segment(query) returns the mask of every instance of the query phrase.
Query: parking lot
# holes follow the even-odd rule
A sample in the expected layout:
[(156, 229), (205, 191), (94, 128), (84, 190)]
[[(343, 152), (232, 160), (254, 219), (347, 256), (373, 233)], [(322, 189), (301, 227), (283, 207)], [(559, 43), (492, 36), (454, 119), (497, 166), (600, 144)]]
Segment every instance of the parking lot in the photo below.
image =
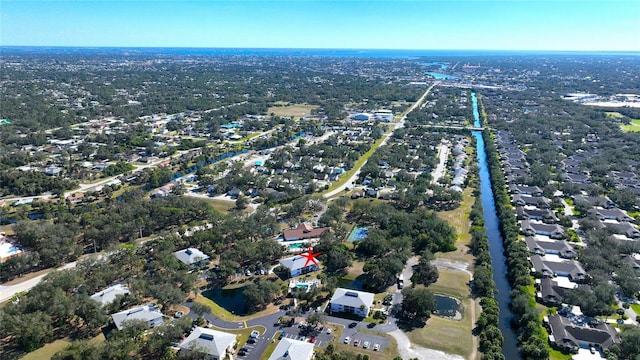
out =
[(333, 329), (329, 332), (330, 327), (324, 326), (320, 328), (314, 328), (296, 325), (291, 327), (282, 327), (281, 330), (284, 335), (275, 334), (274, 339), (280, 339), (280, 337), (293, 339), (302, 341), (313, 342), (315, 347), (324, 347), (334, 339)]
[(343, 344), (345, 343), (345, 338), (349, 337), (348, 345), (356, 347), (356, 342), (358, 342), (357, 347), (363, 349), (366, 342), (368, 342), (368, 350), (373, 351), (375, 345), (379, 343), (379, 347), (378, 351), (383, 351), (389, 343), (389, 339), (384, 337), (366, 333), (360, 332), (357, 327), (350, 328), (346, 327), (339, 341)]

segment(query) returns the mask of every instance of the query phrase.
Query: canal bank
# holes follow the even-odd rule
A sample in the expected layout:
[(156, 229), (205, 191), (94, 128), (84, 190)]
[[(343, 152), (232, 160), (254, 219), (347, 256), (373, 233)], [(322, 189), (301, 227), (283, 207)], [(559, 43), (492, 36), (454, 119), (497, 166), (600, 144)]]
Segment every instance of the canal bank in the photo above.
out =
[[(502, 236), (501, 236), (489, 171), (484, 141), (481, 131), (473, 131), (472, 133), (476, 141), (480, 184), (480, 194), (486, 233), (489, 240), (489, 249), (493, 271), (493, 278), (498, 292), (496, 296), (500, 310), (498, 326), (504, 338), (502, 350), (506, 359), (520, 359), (521, 357), (518, 349), (516, 332), (511, 328), (511, 321), (514, 316), (510, 309), (510, 296), (511, 288), (507, 278), (507, 267)], [(471, 95), (473, 109), (474, 127), (481, 127), (476, 95), (473, 91)]]

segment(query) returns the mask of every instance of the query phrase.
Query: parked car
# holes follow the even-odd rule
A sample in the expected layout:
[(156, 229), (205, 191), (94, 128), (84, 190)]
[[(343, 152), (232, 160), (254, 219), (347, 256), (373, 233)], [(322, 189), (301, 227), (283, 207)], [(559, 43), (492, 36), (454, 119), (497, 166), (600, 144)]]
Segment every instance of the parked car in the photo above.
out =
[(370, 345), (370, 342), (366, 341), (365, 341), (363, 345), (364, 350), (365, 349), (368, 349)]
[(375, 344), (373, 348), (374, 351), (379, 351), (380, 349), (380, 344)]
[(350, 337), (348, 336), (344, 338), (344, 344), (348, 344), (350, 341)]
[(278, 339), (278, 340), (282, 340), (282, 337), (283, 339), (286, 335), (286, 332), (282, 331), (279, 336)]
[(250, 335), (251, 338), (255, 338), (261, 334), (256, 330), (253, 330)]
[(354, 339), (354, 344), (352, 345), (356, 346), (359, 346), (360, 342), (359, 338), (358, 340), (357, 338), (355, 341)]

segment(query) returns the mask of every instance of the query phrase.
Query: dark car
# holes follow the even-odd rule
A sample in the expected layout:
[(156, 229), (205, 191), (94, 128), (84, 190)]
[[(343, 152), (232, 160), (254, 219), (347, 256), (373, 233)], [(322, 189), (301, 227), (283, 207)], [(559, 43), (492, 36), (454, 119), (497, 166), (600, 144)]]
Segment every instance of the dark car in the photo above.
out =
[(286, 335), (286, 332), (282, 331), (284, 332), (281, 332), (278, 338), (278, 340), (282, 340), (282, 337), (283, 339)]
[(353, 322), (348, 325), (349, 328), (353, 328), (357, 326), (357, 323), (355, 322)]

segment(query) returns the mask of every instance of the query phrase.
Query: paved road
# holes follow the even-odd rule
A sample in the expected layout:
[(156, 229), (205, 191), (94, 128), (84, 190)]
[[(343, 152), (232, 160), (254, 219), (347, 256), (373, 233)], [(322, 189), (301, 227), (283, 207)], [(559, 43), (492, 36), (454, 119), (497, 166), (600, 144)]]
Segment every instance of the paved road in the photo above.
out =
[(441, 143), (438, 147), (439, 162), (435, 168), (432, 173), (432, 179), (431, 183), (433, 184), (437, 183), (440, 178), (445, 175), (446, 168), (446, 164), (450, 149), (448, 145)]
[[(10, 299), (16, 294), (23, 292), (27, 292), (37, 285), (47, 274), (55, 269), (50, 269), (50, 271), (46, 273), (13, 285), (0, 285), (0, 303)], [(60, 267), (54, 270), (62, 270), (72, 268), (76, 266), (77, 262), (72, 262)]]
[[(393, 128), (391, 128), (386, 132), (382, 136), (382, 140), (379, 146), (384, 146), (392, 134), (394, 130), (404, 127), (404, 124), (406, 120), (406, 116), (423, 102), (433, 88), (441, 82), (435, 81), (425, 92), (404, 114), (400, 120), (394, 124)], [(359, 166), (351, 177), (339, 187), (322, 195), (327, 199), (343, 192), (347, 187), (351, 187), (357, 179), (360, 173), (361, 168), (368, 162), (366, 161)]]

